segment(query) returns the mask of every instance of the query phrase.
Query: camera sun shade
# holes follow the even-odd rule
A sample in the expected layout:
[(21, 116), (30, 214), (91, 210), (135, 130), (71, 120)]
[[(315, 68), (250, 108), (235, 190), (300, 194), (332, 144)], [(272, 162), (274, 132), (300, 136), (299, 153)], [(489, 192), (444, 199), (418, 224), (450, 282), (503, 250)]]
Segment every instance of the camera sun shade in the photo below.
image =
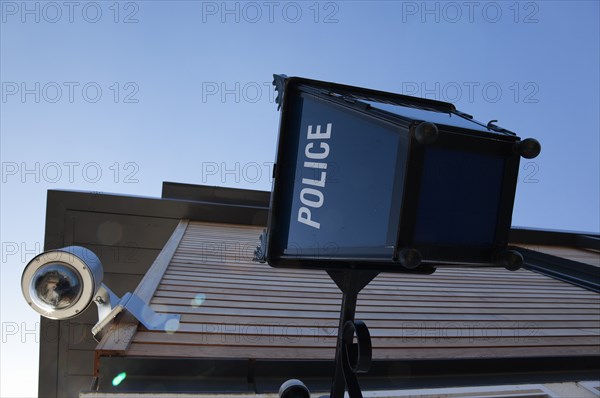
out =
[(393, 272), (433, 272), (435, 266), (504, 266), (510, 269), (519, 268), (522, 262), (520, 255), (507, 249), (520, 157), (533, 158), (539, 154), (541, 147), (535, 139), (522, 140), (513, 133), (494, 124), (478, 122), (449, 103), (312, 80), (274, 75), (281, 113), (279, 139), (268, 225), (255, 258), (276, 267), (335, 269), (356, 269)]

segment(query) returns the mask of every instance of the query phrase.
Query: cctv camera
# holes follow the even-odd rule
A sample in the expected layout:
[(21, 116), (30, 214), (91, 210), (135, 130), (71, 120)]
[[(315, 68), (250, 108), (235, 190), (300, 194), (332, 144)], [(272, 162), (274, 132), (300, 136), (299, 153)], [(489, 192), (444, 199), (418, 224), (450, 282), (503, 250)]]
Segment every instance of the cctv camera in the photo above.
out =
[(21, 283), (23, 295), (30, 306), (43, 316), (52, 319), (69, 319), (84, 311), (92, 302), (102, 283), (103, 273), (101, 262), (93, 252), (85, 248), (76, 246), (71, 246), (60, 249), (47, 251), (33, 258), (27, 265), (23, 273)]
[(60, 249), (47, 251), (33, 258), (24, 269), (21, 282), (22, 292), (28, 304), (41, 315), (49, 319), (62, 320), (71, 318), (78, 315), (88, 308), (91, 303), (95, 302), (98, 308), (99, 321), (92, 329), (93, 336), (99, 339), (102, 335), (102, 331), (121, 311), (126, 310), (134, 316), (149, 330), (166, 330), (173, 331), (178, 328), (180, 316), (169, 314), (159, 314), (153, 311), (140, 297), (132, 293), (127, 293), (121, 298), (115, 295), (107, 286), (102, 283), (103, 275), (103, 270), (101, 262), (93, 252), (83, 247), (75, 246), (71, 246)]

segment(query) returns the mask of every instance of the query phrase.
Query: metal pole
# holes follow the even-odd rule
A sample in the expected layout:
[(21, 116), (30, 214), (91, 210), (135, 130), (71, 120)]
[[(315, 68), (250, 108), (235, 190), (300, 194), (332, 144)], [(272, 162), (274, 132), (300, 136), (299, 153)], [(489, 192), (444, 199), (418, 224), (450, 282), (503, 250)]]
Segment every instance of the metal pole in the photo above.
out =
[(347, 321), (354, 321), (358, 291), (352, 288), (352, 272), (344, 272), (342, 293), (343, 291), (341, 310), (336, 349), (334, 374), (330, 396), (330, 398), (343, 398), (345, 393), (346, 385), (342, 366), (342, 351), (343, 347), (342, 342), (343, 327)]
[(342, 351), (344, 348), (342, 343), (343, 329), (347, 321), (354, 321), (358, 294), (366, 285), (378, 275), (378, 272), (371, 272), (347, 270), (345, 271), (328, 271), (329, 275), (338, 286), (342, 292), (342, 300), (340, 318), (336, 348), (334, 373), (330, 395), (330, 398), (343, 398), (346, 388), (346, 381), (344, 375), (342, 359)]

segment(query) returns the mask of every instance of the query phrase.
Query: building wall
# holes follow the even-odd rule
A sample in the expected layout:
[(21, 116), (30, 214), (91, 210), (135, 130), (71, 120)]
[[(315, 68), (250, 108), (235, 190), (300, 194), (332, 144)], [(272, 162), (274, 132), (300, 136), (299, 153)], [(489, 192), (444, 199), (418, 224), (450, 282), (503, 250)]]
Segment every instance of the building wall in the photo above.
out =
[[(134, 290), (174, 230), (179, 220), (175, 219), (108, 213), (96, 213), (87, 211), (67, 210), (64, 214), (64, 233), (61, 240), (58, 234), (50, 242), (47, 238), (45, 250), (72, 245), (79, 245), (87, 247), (98, 255), (104, 267), (104, 283), (119, 296)], [(42, 318), (42, 337), (40, 343), (40, 364), (39, 397), (76, 397), (81, 390), (89, 390), (93, 376), (94, 350), (97, 344), (91, 333), (91, 329), (98, 319), (96, 306), (93, 304), (79, 316), (70, 320), (55, 321)]]
[[(55, 249), (74, 244), (88, 247), (98, 255), (104, 266), (104, 282), (118, 295), (134, 290), (175, 229), (180, 220), (184, 218), (255, 225), (266, 225), (268, 203), (261, 206), (254, 200), (248, 203), (243, 192), (224, 188), (204, 188), (198, 191), (193, 189), (193, 201), (171, 196), (163, 199), (115, 195), (92, 192), (60, 191), (48, 191), (44, 250)], [(41, 317), (39, 384), (38, 396), (43, 397), (76, 397), (81, 390), (89, 390), (92, 382), (94, 362), (94, 350), (97, 344), (91, 334), (91, 328), (97, 321), (97, 308), (93, 305), (77, 317), (64, 321), (53, 321)], [(215, 202), (220, 197), (228, 198), (228, 205), (223, 205)], [(247, 191), (246, 194), (262, 197), (258, 191)], [(175, 187), (179, 184), (166, 184)]]

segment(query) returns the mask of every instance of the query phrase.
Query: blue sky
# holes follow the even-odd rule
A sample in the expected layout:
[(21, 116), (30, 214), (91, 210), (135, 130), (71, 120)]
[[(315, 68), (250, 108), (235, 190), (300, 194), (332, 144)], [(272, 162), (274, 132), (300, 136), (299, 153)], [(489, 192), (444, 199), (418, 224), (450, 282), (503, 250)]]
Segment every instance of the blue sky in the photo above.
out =
[(450, 2), (393, 1), (303, 2), (110, 1), (88, 2), (2, 2), (0, 79), (2, 83), (0, 134), (2, 171), (1, 206), (2, 267), (1, 272), (2, 343), (1, 396), (34, 396), (37, 392), (37, 348), (35, 332), (38, 319), (20, 298), (19, 281), (24, 265), (43, 244), (46, 193), (47, 189), (69, 189), (160, 196), (162, 181), (169, 181), (270, 190), (270, 169), (274, 160), (279, 118), (270, 84), (273, 72), (301, 76), (449, 101), (482, 121), (498, 119), (498, 125), (542, 142), (542, 154), (534, 160), (522, 162), (513, 219), (515, 226), (599, 232), (600, 228), (599, 9), (598, 1)]

